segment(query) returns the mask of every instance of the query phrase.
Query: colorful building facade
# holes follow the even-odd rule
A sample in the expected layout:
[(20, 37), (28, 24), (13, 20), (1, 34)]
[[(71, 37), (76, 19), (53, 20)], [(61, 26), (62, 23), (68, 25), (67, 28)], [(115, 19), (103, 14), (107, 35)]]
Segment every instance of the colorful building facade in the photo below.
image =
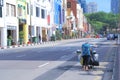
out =
[(56, 26), (56, 28), (60, 29), (61, 31), (62, 27), (62, 5), (61, 7), (62, 3), (61, 5), (62, 1), (60, 0), (54, 0), (54, 22)]
[(71, 33), (76, 32), (79, 30), (84, 31), (86, 31), (87, 30), (85, 25), (87, 25), (85, 21), (84, 23), (83, 13), (82, 9), (79, 7), (80, 8), (76, 7), (79, 6), (75, 0), (4, 0), (4, 2), (3, 6), (0, 7), (1, 8), (0, 10), (2, 14), (0, 14), (0, 21), (4, 23), (0, 23), (0, 43), (1, 47), (7, 47), (7, 46), (32, 43), (40, 43), (44, 41), (48, 41), (51, 40), (51, 37), (53, 33), (55, 36), (55, 31), (58, 30), (60, 31), (63, 36), (67, 35), (68, 36), (72, 36), (73, 34)]
[[(25, 0), (17, 0), (17, 10), (18, 16), (17, 14), (18, 18), (19, 24), (18, 22), (19, 28), (19, 32), (18, 30), (19, 36), (19, 42), (21, 42), (25, 44), (27, 44), (28, 40), (28, 30), (27, 17), (27, 1)], [(22, 36), (22, 34), (23, 34), (23, 35)]]
[(18, 26), (17, 11), (17, 1), (15, 0), (10, 1), (12, 0), (4, 0), (3, 4), (4, 5), (0, 7), (1, 9), (0, 10), (1, 10), (0, 14), (1, 12), (0, 22), (1, 20), (0, 27), (0, 44), (2, 48), (5, 47), (5, 48), (11, 44), (13, 44), (13, 45), (18, 42), (18, 32), (17, 34), (18, 30)]

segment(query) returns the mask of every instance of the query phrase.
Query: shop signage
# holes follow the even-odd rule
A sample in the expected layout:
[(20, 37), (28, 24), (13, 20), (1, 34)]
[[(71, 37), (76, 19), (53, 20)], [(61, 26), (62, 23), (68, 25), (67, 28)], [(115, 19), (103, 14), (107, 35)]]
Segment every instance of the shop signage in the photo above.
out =
[(16, 26), (7, 26), (7, 29), (10, 30), (16, 30)]
[(22, 24), (26, 24), (26, 19), (19, 19), (19, 23)]

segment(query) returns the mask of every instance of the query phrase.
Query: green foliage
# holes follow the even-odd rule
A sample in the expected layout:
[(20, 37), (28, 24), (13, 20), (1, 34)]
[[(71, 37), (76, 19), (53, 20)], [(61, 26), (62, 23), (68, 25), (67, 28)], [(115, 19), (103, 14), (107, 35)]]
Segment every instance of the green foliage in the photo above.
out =
[(12, 40), (13, 39), (12, 36), (8, 36), (8, 39)]
[(111, 29), (115, 29), (119, 26), (117, 26), (119, 17), (118, 19), (118, 17), (119, 16), (111, 13), (100, 12), (96, 12), (98, 13), (86, 14), (84, 15), (86, 16), (88, 21), (92, 26), (96, 32), (101, 32), (101, 30), (105, 30), (107, 28)]
[(92, 25), (95, 30), (96, 31), (100, 31), (98, 30), (102, 29), (102, 27), (104, 24), (102, 22), (98, 21), (94, 21), (93, 20)]
[(23, 37), (24, 35), (23, 31), (20, 31), (19, 34), (19, 38), (21, 39), (25, 38)]
[(51, 40), (52, 41), (56, 41), (56, 36), (53, 34), (52, 33)]
[(19, 34), (19, 40), (20, 44), (23, 44), (24, 39), (24, 35), (23, 31), (20, 31)]
[(77, 32), (75, 31), (73, 32), (72, 33), (72, 38), (77, 38)]
[(56, 38), (57, 40), (61, 40), (62, 39), (62, 35), (60, 31), (58, 30), (56, 30)]

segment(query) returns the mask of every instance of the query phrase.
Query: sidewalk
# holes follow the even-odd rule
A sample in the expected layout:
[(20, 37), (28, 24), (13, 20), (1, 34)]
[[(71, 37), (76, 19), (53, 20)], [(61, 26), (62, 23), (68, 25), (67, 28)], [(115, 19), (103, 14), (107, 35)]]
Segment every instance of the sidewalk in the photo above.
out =
[(120, 73), (120, 33), (118, 36), (118, 45), (116, 57), (115, 66), (114, 72), (115, 72), (113, 80), (120, 80), (120, 76), (119, 71)]
[(110, 80), (120, 80), (120, 73), (119, 75), (120, 69), (120, 44), (117, 44), (117, 51), (114, 58), (113, 71), (112, 79)]
[(120, 69), (120, 45), (118, 45), (118, 53), (116, 55), (117, 57), (116, 58), (115, 71), (115, 75), (116, 75), (114, 80), (120, 80), (120, 73), (119, 75)]
[(113, 72), (113, 79), (111, 80), (120, 80), (120, 73), (119, 75), (120, 69), (120, 45), (118, 45), (116, 56), (114, 67)]
[(102, 77), (104, 73), (104, 72), (97, 69), (101, 68), (105, 68), (103, 67), (107, 64), (105, 64), (100, 67), (95, 67), (95, 69), (94, 70), (86, 71), (85, 71), (81, 69), (81, 65), (79, 63), (75, 65), (71, 68), (69, 68), (71, 69), (67, 71), (57, 78), (56, 80), (102, 80)]
[[(82, 38), (78, 39), (70, 39), (60, 40), (54, 41), (50, 41), (39, 43), (33, 43), (29, 44), (15, 45), (3, 47), (0, 47), (0, 49), (6, 49), (11, 48), (24, 47), (37, 46), (53, 46), (59, 43), (64, 42), (76, 41), (80, 40), (79, 41), (81, 40), (82, 41), (89, 39), (87, 38)], [(92, 38), (91, 39), (92, 41)]]

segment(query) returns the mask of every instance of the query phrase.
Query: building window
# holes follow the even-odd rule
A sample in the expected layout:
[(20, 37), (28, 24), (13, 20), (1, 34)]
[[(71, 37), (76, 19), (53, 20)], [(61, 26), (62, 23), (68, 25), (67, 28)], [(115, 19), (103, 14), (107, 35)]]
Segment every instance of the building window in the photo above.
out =
[(29, 14), (29, 4), (27, 2), (27, 14)]
[(16, 14), (16, 10), (15, 5), (11, 5), (13, 4), (6, 3), (6, 16), (14, 16), (15, 18)]
[(9, 16), (9, 4), (7, 2), (6, 7), (6, 16)]
[(33, 15), (33, 5), (31, 5), (30, 10), (30, 14)]
[(15, 16), (14, 17), (16, 16), (16, 12), (15, 5), (11, 5), (11, 16)]
[(2, 17), (2, 7), (0, 7), (0, 17)]
[(18, 7), (18, 16), (22, 16), (22, 8)]
[(71, 8), (71, 2), (67, 2), (67, 8)]
[(43, 9), (41, 9), (41, 18), (45, 18), (45, 10)]
[(36, 17), (39, 17), (40, 15), (40, 11), (39, 7), (36, 7)]
[(25, 17), (26, 15), (26, 9), (27, 11), (26, 6), (19, 4), (18, 5), (18, 16), (21, 17)]

